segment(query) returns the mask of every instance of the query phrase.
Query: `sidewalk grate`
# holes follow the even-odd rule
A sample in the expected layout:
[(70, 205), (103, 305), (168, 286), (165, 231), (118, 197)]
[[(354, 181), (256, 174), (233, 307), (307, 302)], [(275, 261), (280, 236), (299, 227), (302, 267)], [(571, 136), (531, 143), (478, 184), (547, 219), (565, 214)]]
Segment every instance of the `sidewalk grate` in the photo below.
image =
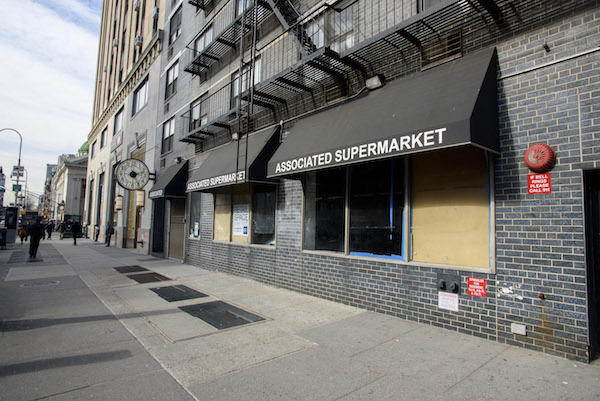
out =
[(184, 285), (178, 285), (176, 286), (169, 286), (163, 287), (151, 288), (151, 290), (165, 300), (169, 302), (173, 302), (191, 299), (207, 297), (208, 295), (195, 290)]
[(123, 274), (128, 273), (140, 272), (144, 271), (148, 271), (148, 269), (142, 267), (137, 265), (133, 265), (131, 266), (124, 266), (114, 267), (114, 269), (118, 272)]
[(211, 325), (219, 330), (242, 325), (264, 320), (264, 318), (253, 314), (221, 301), (215, 301), (206, 303), (185, 306), (179, 307), (179, 309), (193, 316), (198, 318)]
[(148, 272), (150, 273), (143, 273), (137, 274), (127, 275), (127, 277), (141, 284), (153, 282), (166, 281), (171, 280), (171, 279), (162, 275), (158, 273), (152, 272)]

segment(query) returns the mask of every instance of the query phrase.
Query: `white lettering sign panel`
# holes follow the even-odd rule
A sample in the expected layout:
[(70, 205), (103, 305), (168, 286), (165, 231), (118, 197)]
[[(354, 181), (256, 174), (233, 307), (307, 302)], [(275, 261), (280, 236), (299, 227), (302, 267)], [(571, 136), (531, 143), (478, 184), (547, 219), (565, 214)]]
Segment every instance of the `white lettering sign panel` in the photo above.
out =
[(248, 236), (249, 220), (249, 204), (237, 204), (233, 206), (233, 236)]

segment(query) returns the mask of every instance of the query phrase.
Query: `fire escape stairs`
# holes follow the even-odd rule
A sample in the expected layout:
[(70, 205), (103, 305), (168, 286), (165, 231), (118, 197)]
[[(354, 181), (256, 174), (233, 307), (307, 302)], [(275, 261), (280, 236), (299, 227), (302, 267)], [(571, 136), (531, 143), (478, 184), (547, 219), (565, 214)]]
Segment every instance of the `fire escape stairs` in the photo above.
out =
[(293, 31), (294, 35), (292, 36), (296, 39), (296, 43), (303, 54), (306, 55), (314, 52), (317, 48), (310, 37), (307, 35), (303, 24), (297, 24), (300, 18), (300, 14), (293, 5), (290, 0), (266, 0), (284, 29)]

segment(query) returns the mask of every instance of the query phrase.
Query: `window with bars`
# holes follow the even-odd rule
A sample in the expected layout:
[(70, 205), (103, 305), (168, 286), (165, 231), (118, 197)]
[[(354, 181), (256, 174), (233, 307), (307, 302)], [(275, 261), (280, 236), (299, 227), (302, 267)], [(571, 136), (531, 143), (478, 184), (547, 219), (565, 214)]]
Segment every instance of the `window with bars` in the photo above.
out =
[(207, 124), (208, 120), (208, 108), (206, 104), (206, 95), (205, 95), (190, 104), (190, 116), (189, 131), (191, 132), (195, 130), (203, 125)]
[(213, 29), (211, 25), (210, 27), (205, 30), (194, 42), (194, 50), (195, 54), (199, 54), (201, 52), (212, 42), (213, 38)]

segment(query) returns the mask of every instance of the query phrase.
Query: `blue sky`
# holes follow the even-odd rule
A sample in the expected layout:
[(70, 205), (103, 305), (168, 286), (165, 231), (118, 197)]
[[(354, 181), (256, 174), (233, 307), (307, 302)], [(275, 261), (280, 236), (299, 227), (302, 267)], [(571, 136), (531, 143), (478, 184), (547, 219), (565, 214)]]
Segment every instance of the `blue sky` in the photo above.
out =
[[(23, 135), (22, 164), (28, 172), (28, 191), (42, 194), (47, 163), (56, 163), (59, 154), (75, 152), (86, 139), (90, 130), (102, 0), (2, 0), (2, 10), (0, 17), (0, 128), (14, 128)], [(8, 176), (13, 165), (17, 164), (19, 143), (18, 136), (14, 132), (0, 132), (0, 165)], [(14, 201), (14, 192), (8, 191), (5, 195), (5, 205)], [(7, 176), (8, 188), (11, 183)]]

